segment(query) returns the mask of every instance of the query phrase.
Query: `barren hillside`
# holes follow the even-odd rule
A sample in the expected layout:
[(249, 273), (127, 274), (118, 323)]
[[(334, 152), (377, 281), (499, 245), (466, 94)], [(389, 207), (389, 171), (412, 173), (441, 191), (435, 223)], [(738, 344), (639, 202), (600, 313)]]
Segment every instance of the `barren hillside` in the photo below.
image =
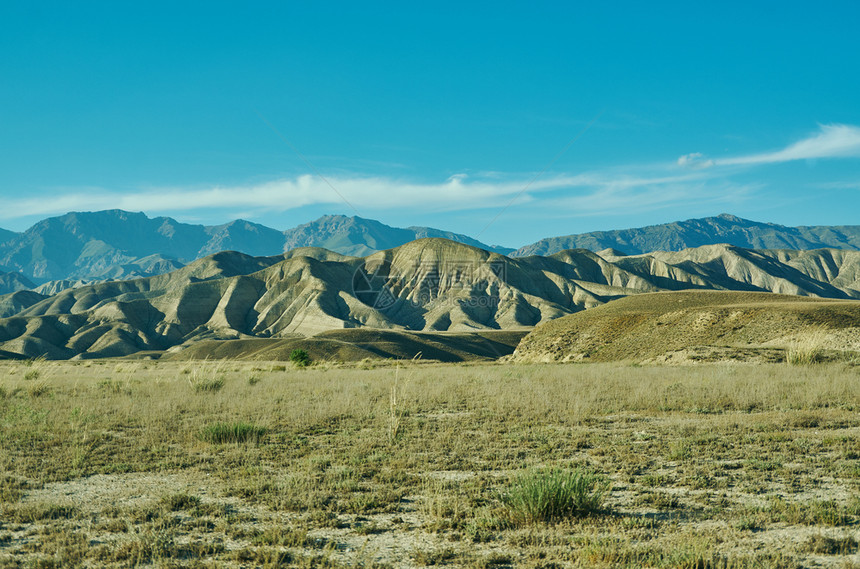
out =
[(678, 362), (712, 360), (780, 361), (785, 359), (786, 349), (807, 347), (825, 354), (827, 350), (843, 353), (860, 353), (860, 302), (749, 292), (698, 291), (645, 294), (633, 296), (587, 311), (558, 319), (538, 327), (521, 341), (511, 360), (521, 362), (612, 361), (649, 361)]

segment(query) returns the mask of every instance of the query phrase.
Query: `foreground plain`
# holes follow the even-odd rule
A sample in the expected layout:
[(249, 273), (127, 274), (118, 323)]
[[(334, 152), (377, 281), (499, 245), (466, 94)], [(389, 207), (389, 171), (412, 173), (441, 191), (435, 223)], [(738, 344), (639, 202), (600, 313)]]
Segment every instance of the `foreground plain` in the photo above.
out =
[[(860, 369), (849, 364), (649, 366), (614, 364), (538, 365), (437, 365), (433, 364), (293, 367), (279, 363), (100, 361), (76, 362), (2, 362), (0, 372), (0, 567), (546, 567), (857, 567), (860, 509)], [(505, 503), (517, 476), (547, 468), (587, 468), (606, 476), (612, 485), (599, 511), (553, 523), (522, 523)]]

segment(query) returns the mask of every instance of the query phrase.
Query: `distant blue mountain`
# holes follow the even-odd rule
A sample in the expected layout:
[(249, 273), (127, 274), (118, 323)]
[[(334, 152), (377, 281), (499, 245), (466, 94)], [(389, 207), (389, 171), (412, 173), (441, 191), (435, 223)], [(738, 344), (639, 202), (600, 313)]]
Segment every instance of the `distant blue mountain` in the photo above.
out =
[(20, 289), (27, 279), (37, 284), (53, 281), (119, 280), (165, 273), (213, 253), (232, 250), (255, 256), (277, 255), (298, 247), (319, 247), (347, 255), (364, 256), (380, 250), (390, 249), (423, 237), (443, 238), (509, 256), (550, 255), (567, 249), (587, 249), (597, 252), (612, 248), (617, 253), (638, 254), (661, 250), (670, 251), (721, 243), (752, 249), (783, 249), (806, 250), (822, 248), (860, 250), (860, 226), (826, 226), (794, 227), (751, 221), (727, 214), (639, 228), (546, 238), (517, 250), (487, 245), (468, 236), (427, 227), (393, 227), (371, 219), (332, 215), (283, 231), (243, 220), (212, 226), (181, 223), (169, 217), (152, 217), (118, 209), (94, 212), (74, 212), (40, 221), (20, 234), (0, 229), (0, 273), (20, 273), (16, 276), (7, 276), (6, 292)]
[(564, 250), (580, 248), (597, 252), (607, 249), (613, 249), (628, 254), (639, 254), (657, 251), (678, 251), (689, 248), (722, 243), (750, 249), (781, 249), (806, 250), (829, 248), (860, 250), (860, 226), (812, 226), (790, 227), (776, 224), (751, 221), (727, 214), (714, 217), (702, 218), (631, 229), (595, 232), (557, 237), (546, 238), (517, 250), (510, 256), (549, 255)]
[(441, 237), (505, 254), (513, 250), (491, 247), (467, 236), (425, 227), (394, 228), (374, 220), (342, 216), (324, 216), (317, 220), (283, 232), (243, 219), (215, 226), (185, 224), (168, 217), (150, 218), (144, 214), (117, 210), (95, 212), (74, 212), (40, 221), (22, 233), (0, 230), (0, 271), (21, 273), (32, 281), (125, 279), (164, 273), (200, 258), (223, 250), (233, 250), (256, 256), (276, 255), (293, 248), (310, 246), (327, 248), (346, 255), (366, 255), (375, 251), (395, 247), (422, 237)]

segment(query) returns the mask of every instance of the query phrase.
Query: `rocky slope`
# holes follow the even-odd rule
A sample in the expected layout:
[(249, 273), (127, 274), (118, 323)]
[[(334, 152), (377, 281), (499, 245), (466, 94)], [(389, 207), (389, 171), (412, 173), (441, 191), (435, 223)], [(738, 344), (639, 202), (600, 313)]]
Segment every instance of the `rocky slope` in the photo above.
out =
[(19, 234), (2, 228), (0, 228), (0, 244), (4, 243), (9, 240), (14, 238)]
[(316, 220), (285, 231), (285, 242), (282, 250), (287, 250), (300, 247), (320, 247), (344, 254), (358, 256), (365, 256), (381, 250), (391, 249), (420, 238), (443, 238), (502, 254), (507, 254), (514, 249), (499, 247), (490, 247), (468, 236), (427, 227), (412, 226), (407, 228), (395, 228), (373, 220), (353, 216), (327, 215)]
[(7, 273), (0, 272), (0, 295), (7, 294), (21, 290), (27, 290), (33, 288), (35, 285), (23, 275), (17, 272)]

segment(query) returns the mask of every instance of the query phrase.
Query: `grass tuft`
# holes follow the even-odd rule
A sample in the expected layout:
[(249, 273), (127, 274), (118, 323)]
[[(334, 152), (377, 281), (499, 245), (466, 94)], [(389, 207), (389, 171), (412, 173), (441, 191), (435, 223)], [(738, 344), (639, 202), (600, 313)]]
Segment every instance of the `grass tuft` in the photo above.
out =
[(32, 523), (40, 521), (67, 519), (72, 518), (79, 513), (78, 509), (73, 505), (63, 504), (41, 503), (35, 503), (33, 504), (27, 504), (5, 514), (5, 517), (9, 520), (21, 523)]
[(823, 355), (823, 346), (826, 336), (824, 330), (817, 330), (800, 339), (790, 344), (786, 352), (786, 362), (791, 365), (809, 365), (821, 362)]
[(200, 499), (199, 497), (183, 493), (178, 493), (167, 496), (162, 499), (162, 504), (170, 511), (176, 511), (192, 509), (200, 505)]
[(569, 518), (583, 516), (598, 512), (602, 505), (610, 484), (605, 477), (586, 469), (578, 469), (571, 471), (556, 469), (540, 469), (526, 472), (518, 477), (503, 500), (513, 523), (520, 526), (541, 522), (553, 522)]
[(849, 555), (857, 552), (858, 548), (858, 543), (856, 539), (849, 535), (838, 537), (832, 537), (820, 533), (809, 537), (803, 548), (807, 552), (818, 554), (835, 555)]
[(202, 431), (200, 437), (204, 441), (215, 444), (254, 442), (260, 442), (267, 432), (265, 428), (253, 424), (242, 422), (236, 422), (234, 423), (218, 423), (207, 426)]
[(199, 393), (206, 392), (216, 392), (223, 388), (225, 384), (224, 371), (225, 373), (226, 360), (217, 361), (214, 365), (205, 360), (198, 365), (192, 368), (186, 368), (182, 370), (183, 374), (189, 375), (188, 381), (194, 391)]
[(32, 398), (38, 398), (51, 393), (51, 385), (47, 381), (43, 380), (39, 380), (32, 384), (27, 390), (29, 394)]
[(223, 377), (217, 377), (215, 378), (197, 378), (190, 383), (195, 392), (214, 392), (219, 390), (224, 387), (225, 381)]

